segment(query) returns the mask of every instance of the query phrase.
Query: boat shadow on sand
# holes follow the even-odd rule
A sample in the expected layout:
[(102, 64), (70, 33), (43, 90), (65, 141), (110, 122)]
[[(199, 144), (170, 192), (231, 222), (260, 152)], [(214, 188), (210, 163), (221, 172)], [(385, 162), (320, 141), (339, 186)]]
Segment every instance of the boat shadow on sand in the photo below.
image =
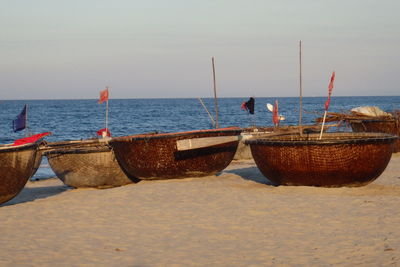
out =
[(262, 174), (257, 167), (243, 167), (245, 168), (241, 168), (229, 170), (224, 170), (224, 172), (237, 175), (241, 177), (242, 179), (247, 180), (266, 185), (273, 186), (278, 186), (263, 176)]
[(58, 185), (56, 186), (34, 187), (25, 187), (16, 197), (9, 201), (0, 205), (0, 207), (7, 206), (24, 203), (26, 202), (30, 202), (35, 200), (47, 198), (61, 193), (65, 191), (74, 189), (65, 185)]

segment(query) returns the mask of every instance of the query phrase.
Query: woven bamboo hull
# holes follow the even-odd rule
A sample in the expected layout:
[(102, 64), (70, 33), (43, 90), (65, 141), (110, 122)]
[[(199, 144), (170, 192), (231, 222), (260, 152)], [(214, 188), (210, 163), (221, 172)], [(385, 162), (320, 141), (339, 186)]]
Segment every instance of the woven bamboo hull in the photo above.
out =
[(110, 148), (105, 142), (101, 143), (96, 140), (86, 140), (81, 142), (74, 141), (73, 143), (64, 142), (58, 143), (49, 143), (48, 149), (53, 149), (45, 152), (47, 158), (50, 166), (59, 179), (66, 185), (77, 188), (86, 187), (91, 187), (102, 188), (120, 186), (134, 182), (125, 175), (119, 166)]
[(169, 179), (191, 177), (201, 177), (215, 174), (226, 168), (232, 160), (238, 145), (238, 141), (215, 145), (207, 147), (183, 151), (178, 151), (176, 143), (179, 140), (194, 138), (225, 136), (238, 136), (241, 132), (240, 128), (230, 128), (167, 134), (155, 134), (141, 135), (113, 138), (110, 142), (120, 166), (128, 176), (143, 179)]
[(1, 170), (0, 175), (0, 204), (5, 202), (11, 199), (17, 195), (23, 188), (28, 180), (32, 176), (33, 171), (37, 148), (37, 144), (30, 144), (16, 147), (0, 147), (0, 166)]
[[(370, 120), (350, 121), (350, 124), (354, 132), (377, 132), (390, 134), (400, 136), (400, 123), (398, 120), (392, 119), (390, 120)], [(393, 152), (400, 152), (400, 139), (398, 139), (395, 143)]]
[(393, 144), (396, 137), (384, 134), (366, 133), (325, 133), (322, 140), (317, 140), (318, 135), (312, 134), (302, 139), (298, 136), (274, 137), (270, 139), (258, 139), (247, 141), (251, 148), (253, 157), (258, 167), (265, 177), (276, 184), (288, 185), (311, 186), (333, 187), (350, 186), (360, 186), (368, 184), (377, 178), (385, 169), (392, 155)]

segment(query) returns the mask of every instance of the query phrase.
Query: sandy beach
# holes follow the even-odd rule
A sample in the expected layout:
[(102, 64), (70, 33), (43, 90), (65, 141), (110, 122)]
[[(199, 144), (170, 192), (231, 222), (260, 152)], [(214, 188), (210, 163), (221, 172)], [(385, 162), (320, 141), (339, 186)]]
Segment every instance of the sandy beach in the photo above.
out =
[(0, 230), (0, 266), (232, 266), (334, 266), (400, 266), (400, 153), (396, 153), (392, 158), (385, 172), (374, 182), (364, 187), (354, 188), (319, 188), (309, 187), (271, 186), (258, 170), (252, 160), (233, 161), (228, 168), (216, 176), (176, 180), (145, 181), (117, 188), (103, 189), (73, 189), (65, 186), (57, 178), (29, 183), (16, 198), (0, 206), (1, 225)]

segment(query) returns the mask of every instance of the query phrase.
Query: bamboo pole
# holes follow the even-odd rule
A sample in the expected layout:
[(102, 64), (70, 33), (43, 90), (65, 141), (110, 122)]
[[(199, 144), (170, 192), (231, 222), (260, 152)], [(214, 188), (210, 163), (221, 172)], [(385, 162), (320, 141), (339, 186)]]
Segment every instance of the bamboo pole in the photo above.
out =
[(299, 44), (299, 85), (300, 89), (299, 108), (299, 127), (300, 135), (302, 135), (302, 118), (303, 106), (302, 99), (303, 95), (302, 76), (302, 42), (300, 39)]
[(203, 107), (206, 111), (207, 112), (209, 117), (212, 122), (213, 127), (215, 127), (215, 121), (213, 117), (205, 105), (202, 99), (200, 98), (198, 98), (198, 99)]
[(108, 129), (108, 110), (109, 108), (108, 101), (107, 99), (106, 106), (106, 117), (105, 126), (107, 132)]
[(319, 137), (319, 140), (321, 140), (323, 132), (325, 122), (327, 114), (327, 110), (325, 110), (324, 114), (323, 121)]
[(108, 133), (108, 100), (110, 97), (110, 93), (109, 88), (110, 87), (106, 86), (107, 92), (106, 110), (106, 128), (105, 135), (103, 131), (102, 136), (102, 137), (106, 137)]
[(216, 83), (215, 70), (214, 57), (212, 57), (212, 61), (213, 77), (214, 93), (215, 110), (216, 115), (215, 122), (215, 128), (219, 128), (218, 117), (218, 105), (216, 87)]
[(107, 136), (108, 130), (108, 119), (109, 103), (109, 88), (108, 86), (106, 87), (108, 95), (106, 103), (106, 111), (105, 126), (106, 133), (105, 136)]
[(28, 137), (29, 135), (28, 120), (28, 104), (26, 104), (25, 120), (25, 136)]

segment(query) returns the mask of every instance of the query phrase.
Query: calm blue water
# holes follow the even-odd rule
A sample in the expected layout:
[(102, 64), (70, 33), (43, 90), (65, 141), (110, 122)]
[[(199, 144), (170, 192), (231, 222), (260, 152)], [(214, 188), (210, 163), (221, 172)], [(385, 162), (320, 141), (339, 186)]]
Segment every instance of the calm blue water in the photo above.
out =
[[(51, 131), (52, 135), (46, 138), (48, 142), (65, 140), (84, 139), (94, 137), (97, 130), (105, 127), (105, 114), (106, 104), (97, 104), (97, 99), (85, 100), (6, 100), (0, 101), (0, 143), (11, 143), (16, 139), (24, 137), (24, 131), (13, 133), (12, 128), (12, 121), (21, 111), (24, 105), (28, 103), (28, 125), (32, 133)], [(109, 128), (113, 136), (121, 136), (149, 132), (172, 132), (211, 128), (211, 122), (206, 112), (198, 100), (194, 99), (110, 99), (109, 104)], [(272, 114), (266, 108), (266, 103), (274, 103), (275, 99), (279, 100), (279, 113), (287, 118), (280, 125), (298, 125), (299, 109), (299, 99), (295, 97), (287, 97), (285, 98), (255, 98), (255, 115), (249, 115), (240, 108), (243, 101), (247, 102), (248, 98), (222, 98), (218, 100), (219, 110), (219, 121), (220, 127), (236, 126), (243, 127), (248, 127), (254, 124), (258, 126), (272, 126)], [(377, 106), (386, 111), (400, 110), (400, 96), (377, 96), (375, 97), (332, 97), (329, 112), (344, 112), (359, 106)], [(304, 97), (303, 102), (303, 124), (313, 124), (316, 117), (323, 116), (325, 97)], [(50, 177), (54, 175), (45, 160), (33, 179)], [(214, 113), (214, 99), (202, 99), (210, 111)]]

